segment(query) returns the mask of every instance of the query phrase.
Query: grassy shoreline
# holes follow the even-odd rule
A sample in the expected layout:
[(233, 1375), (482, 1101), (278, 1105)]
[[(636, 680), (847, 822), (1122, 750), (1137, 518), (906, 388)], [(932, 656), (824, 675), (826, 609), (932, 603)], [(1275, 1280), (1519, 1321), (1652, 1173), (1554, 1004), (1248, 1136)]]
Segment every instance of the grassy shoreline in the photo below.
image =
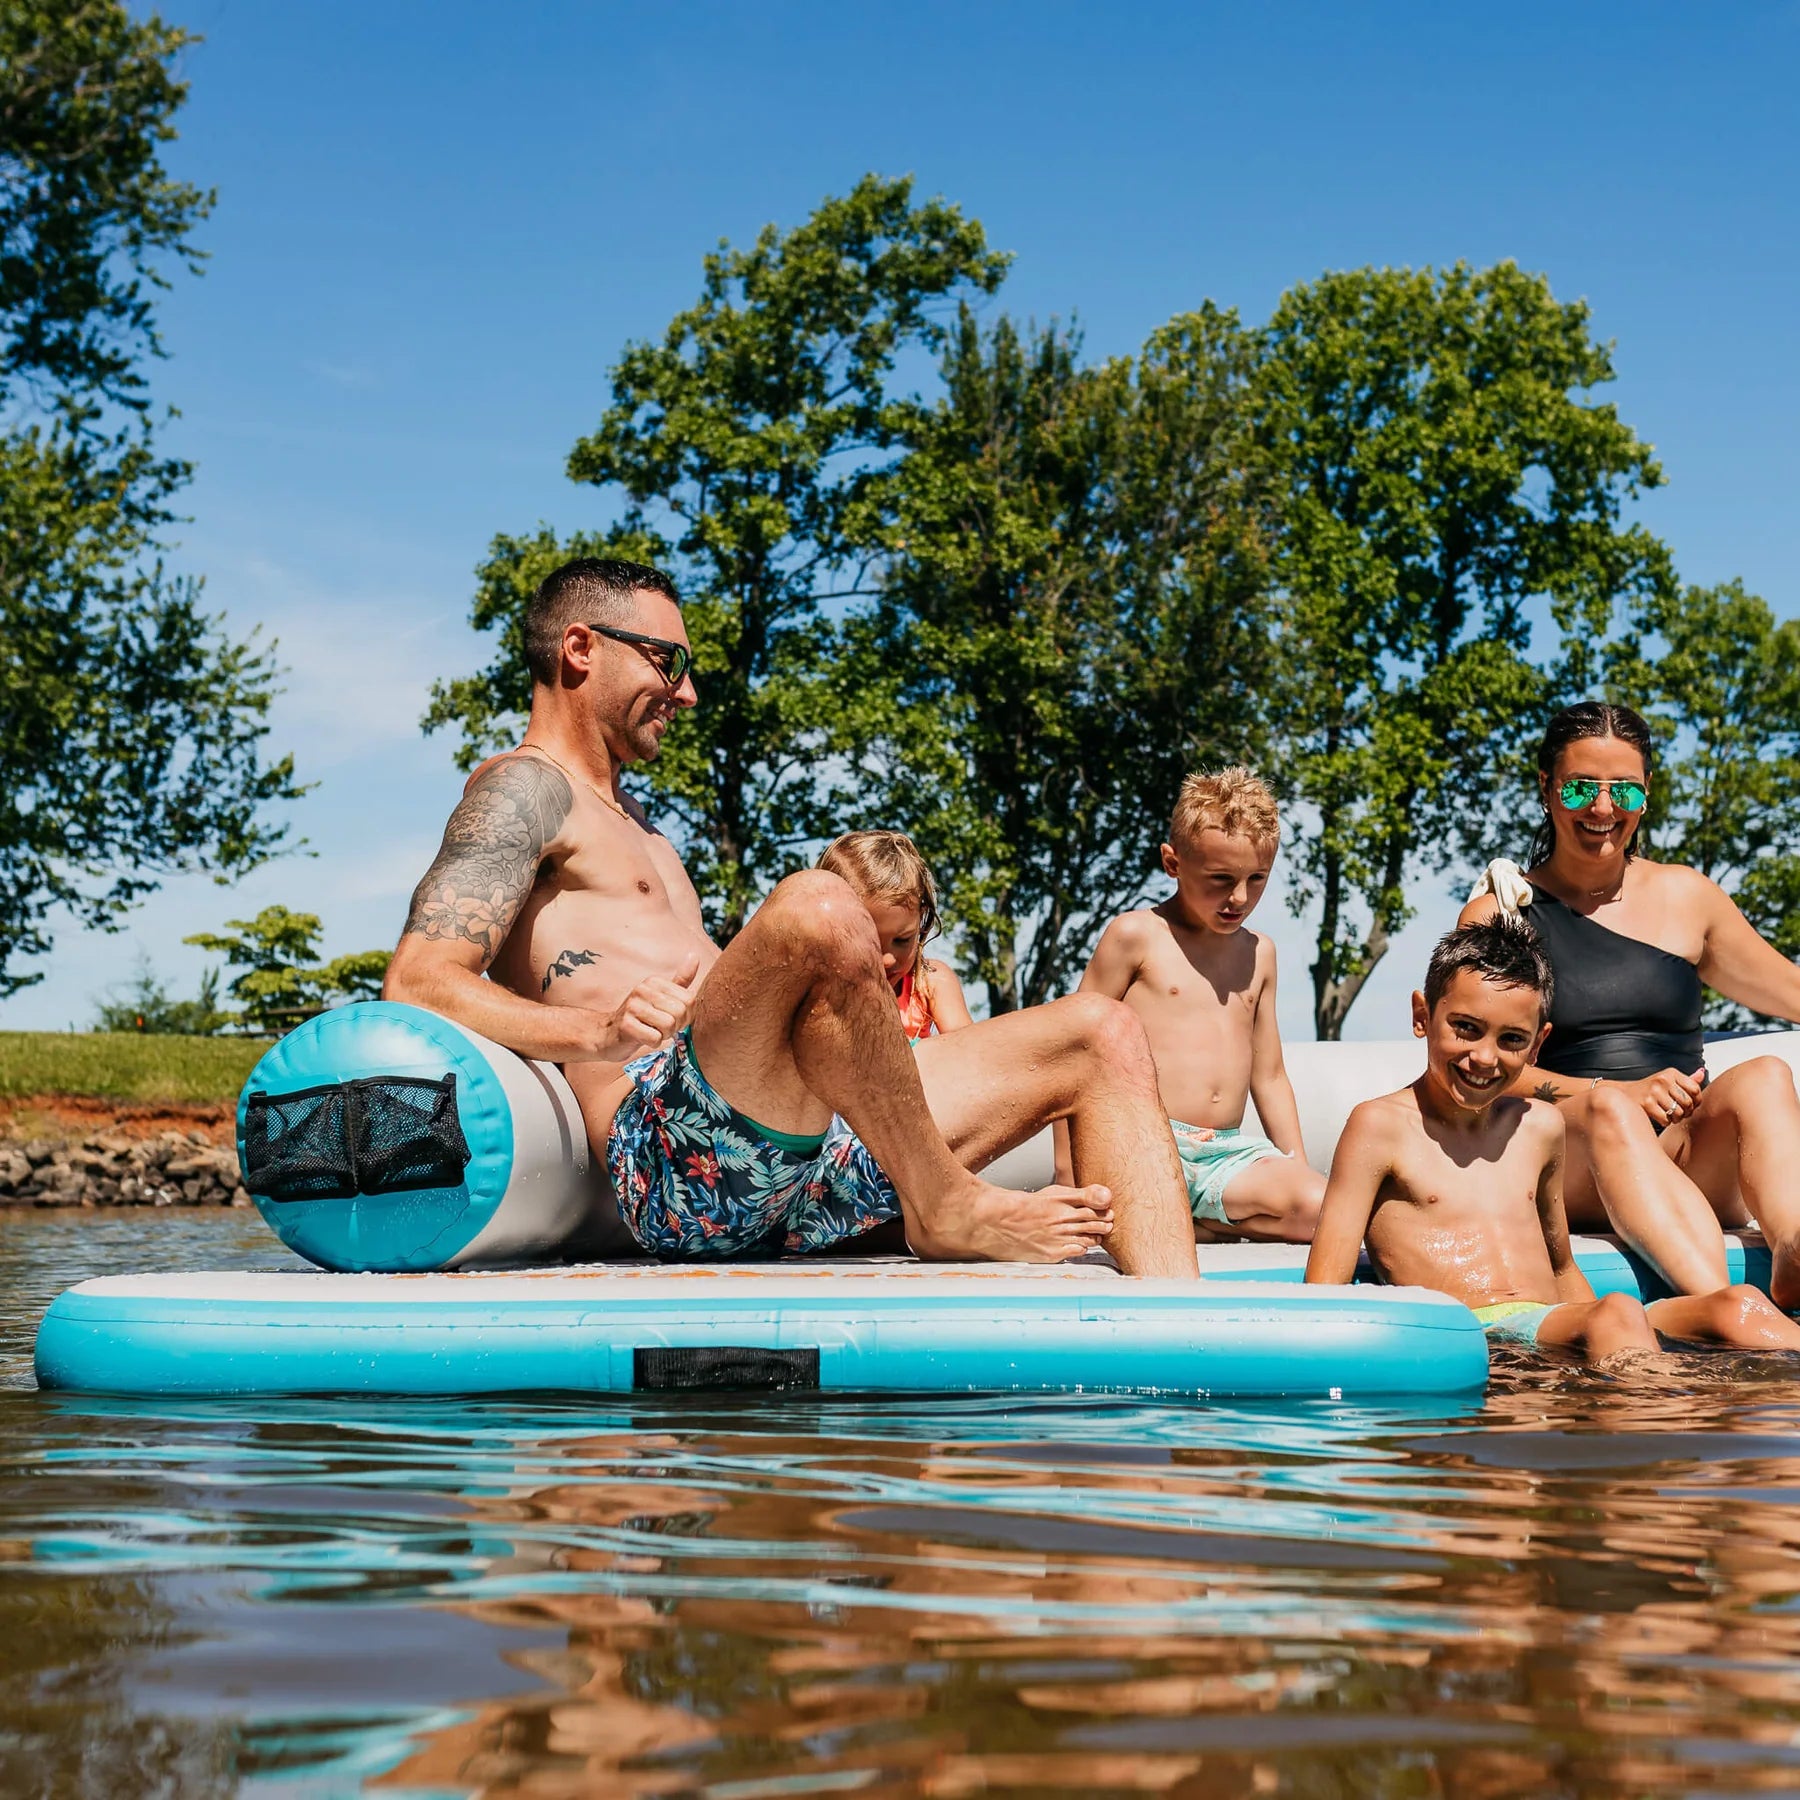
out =
[(157, 1036), (139, 1034), (0, 1032), (0, 1100), (63, 1095), (138, 1104), (234, 1104), (250, 1071), (272, 1041), (266, 1039)]

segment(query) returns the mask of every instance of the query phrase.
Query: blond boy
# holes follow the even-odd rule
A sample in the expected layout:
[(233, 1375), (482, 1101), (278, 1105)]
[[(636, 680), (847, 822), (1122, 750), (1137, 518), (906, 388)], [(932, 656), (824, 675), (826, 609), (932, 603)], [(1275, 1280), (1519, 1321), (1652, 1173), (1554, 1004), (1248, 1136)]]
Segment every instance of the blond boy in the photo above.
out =
[[(1246, 920), (1264, 895), (1279, 843), (1279, 817), (1274, 795), (1250, 769), (1236, 767), (1185, 779), (1160, 858), (1177, 891), (1158, 906), (1121, 915), (1105, 928), (1079, 988), (1122, 1000), (1139, 1016), (1147, 1032), (1184, 1169), (1197, 1238), (1308, 1242), (1317, 1218), (1326, 1182), (1305, 1161), (1297, 1104), (1285, 1068), (1276, 1020), (1276, 958), (1272, 941), (1246, 928)], [(1265, 1138), (1241, 1130), (1247, 1100), (1253, 1096)], [(1067, 1158), (1059, 1135), (1059, 1162)]]

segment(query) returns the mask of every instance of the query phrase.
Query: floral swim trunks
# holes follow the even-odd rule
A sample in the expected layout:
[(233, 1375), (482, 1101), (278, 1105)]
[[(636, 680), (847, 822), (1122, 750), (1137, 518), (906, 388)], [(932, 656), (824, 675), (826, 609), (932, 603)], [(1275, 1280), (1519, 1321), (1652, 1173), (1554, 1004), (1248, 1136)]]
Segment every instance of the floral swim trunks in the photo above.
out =
[(1241, 1171), (1266, 1158), (1287, 1156), (1266, 1139), (1243, 1133), (1240, 1128), (1212, 1128), (1171, 1121), (1186, 1183), (1192, 1215), (1196, 1220), (1227, 1227), (1231, 1225), (1224, 1203), (1224, 1189)]
[(822, 1249), (901, 1215), (897, 1194), (864, 1145), (838, 1118), (820, 1137), (778, 1133), (738, 1112), (711, 1088), (694, 1057), (690, 1031), (684, 1030), (671, 1045), (626, 1065), (636, 1085), (615, 1113), (607, 1148), (607, 1162), (622, 1221), (641, 1249), (663, 1260), (720, 1260), (767, 1257)]

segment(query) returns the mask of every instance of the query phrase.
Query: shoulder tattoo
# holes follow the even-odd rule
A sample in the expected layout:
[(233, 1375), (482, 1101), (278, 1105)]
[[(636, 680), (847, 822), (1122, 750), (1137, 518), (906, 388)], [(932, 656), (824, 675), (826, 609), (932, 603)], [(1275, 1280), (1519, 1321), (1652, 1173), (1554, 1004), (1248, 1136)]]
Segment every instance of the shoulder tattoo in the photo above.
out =
[(451, 814), (439, 852), (413, 896), (405, 931), (431, 939), (467, 941), (479, 946), (484, 967), (497, 954), (535, 882), (546, 846), (556, 835), (572, 810), (573, 792), (562, 772), (535, 757), (512, 757), (483, 773)]

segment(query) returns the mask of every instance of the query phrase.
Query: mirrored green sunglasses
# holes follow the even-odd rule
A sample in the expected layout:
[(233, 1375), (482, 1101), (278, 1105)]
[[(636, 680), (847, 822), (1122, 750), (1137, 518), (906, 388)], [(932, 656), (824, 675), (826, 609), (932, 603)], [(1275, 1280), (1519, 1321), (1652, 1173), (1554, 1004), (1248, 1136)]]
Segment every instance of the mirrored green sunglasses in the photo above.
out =
[(1580, 810), (1594, 803), (1602, 789), (1607, 790), (1614, 807), (1623, 812), (1637, 812), (1643, 809), (1647, 800), (1647, 789), (1639, 782), (1628, 780), (1608, 781), (1590, 778), (1573, 778), (1562, 783), (1557, 791), (1562, 806), (1569, 811)]
[(650, 661), (666, 684), (672, 688), (678, 687), (694, 665), (690, 648), (686, 645), (629, 630), (591, 622), (584, 622), (589, 630), (596, 634), (636, 647)]

